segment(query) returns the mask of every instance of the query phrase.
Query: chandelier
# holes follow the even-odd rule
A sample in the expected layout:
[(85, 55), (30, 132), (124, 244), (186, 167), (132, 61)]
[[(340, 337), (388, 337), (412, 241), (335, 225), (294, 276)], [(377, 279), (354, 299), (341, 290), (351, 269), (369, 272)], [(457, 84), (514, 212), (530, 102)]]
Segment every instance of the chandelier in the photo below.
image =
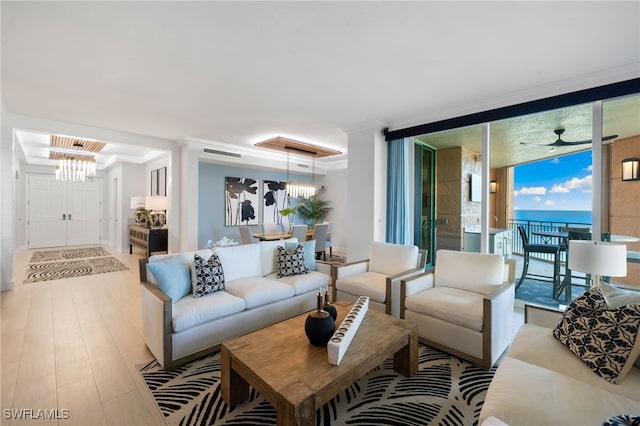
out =
[(96, 175), (96, 163), (95, 158), (91, 157), (84, 159), (77, 159), (73, 157), (58, 160), (58, 165), (56, 168), (56, 180), (61, 181), (72, 181), (77, 182), (84, 181), (87, 176), (91, 177)]
[[(256, 143), (255, 146), (263, 148), (271, 149), (287, 153), (287, 193), (290, 198), (310, 198), (316, 194), (315, 179), (315, 158), (321, 158), (342, 153), (340, 151), (329, 148), (279, 136)], [(295, 153), (312, 157), (312, 167), (313, 183), (295, 182), (291, 182), (289, 178), (289, 155), (292, 150)]]
[[(315, 195), (316, 191), (315, 182), (315, 152), (303, 150), (297, 148), (285, 147), (287, 154), (287, 182), (286, 187), (289, 198), (309, 198)], [(289, 176), (289, 155), (291, 150), (298, 151), (311, 156), (312, 158), (312, 169), (313, 183), (295, 182), (291, 182)]]
[(51, 135), (51, 146), (49, 150), (49, 158), (58, 162), (55, 170), (56, 180), (61, 181), (68, 181), (81, 182), (85, 181), (86, 177), (92, 177), (96, 175), (96, 162), (95, 155), (103, 149), (106, 144), (103, 142), (55, 135)]

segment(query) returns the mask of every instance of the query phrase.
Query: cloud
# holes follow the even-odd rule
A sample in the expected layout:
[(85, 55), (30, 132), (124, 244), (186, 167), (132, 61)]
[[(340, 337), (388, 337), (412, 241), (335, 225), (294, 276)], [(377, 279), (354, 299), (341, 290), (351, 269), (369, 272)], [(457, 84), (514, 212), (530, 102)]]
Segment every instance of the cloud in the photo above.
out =
[(567, 193), (573, 190), (578, 190), (584, 192), (592, 192), (592, 175), (588, 175), (583, 178), (579, 178), (575, 177), (571, 179), (560, 184), (554, 184), (550, 191), (552, 193)]
[(523, 187), (522, 189), (514, 191), (514, 196), (523, 195), (545, 195), (546, 193), (546, 189), (547, 188), (539, 186), (541, 187)]
[(534, 199), (532, 200), (537, 202), (541, 201), (541, 197), (540, 196), (536, 196), (533, 198)]
[(545, 201), (544, 205), (547, 206), (554, 206), (555, 204), (555, 202), (551, 200), (546, 200), (548, 201)]
[(593, 168), (593, 167), (591, 164), (584, 169), (587, 171), (592, 172)]

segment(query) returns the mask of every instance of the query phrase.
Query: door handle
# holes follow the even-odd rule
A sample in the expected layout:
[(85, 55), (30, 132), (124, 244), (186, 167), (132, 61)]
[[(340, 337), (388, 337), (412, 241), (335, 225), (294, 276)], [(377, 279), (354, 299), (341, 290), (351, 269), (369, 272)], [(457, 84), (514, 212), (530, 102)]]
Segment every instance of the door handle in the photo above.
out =
[(66, 220), (66, 214), (62, 214), (62, 219), (65, 220)]

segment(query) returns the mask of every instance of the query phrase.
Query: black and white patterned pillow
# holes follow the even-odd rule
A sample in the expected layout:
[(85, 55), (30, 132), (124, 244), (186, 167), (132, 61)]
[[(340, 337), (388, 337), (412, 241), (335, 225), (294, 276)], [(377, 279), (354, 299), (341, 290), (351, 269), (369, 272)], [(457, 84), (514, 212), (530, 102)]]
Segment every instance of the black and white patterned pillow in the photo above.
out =
[(193, 297), (197, 298), (217, 291), (224, 290), (225, 286), (224, 275), (222, 265), (217, 255), (215, 253), (207, 260), (197, 254), (194, 255), (194, 265), (196, 280), (193, 284)]
[(606, 299), (599, 288), (595, 287), (577, 298), (571, 303), (553, 331), (553, 336), (566, 346), (584, 362), (587, 366), (604, 379), (614, 384), (623, 379), (632, 366), (640, 351), (640, 341), (638, 337), (640, 326), (640, 304), (634, 303), (608, 310)]
[(606, 419), (602, 426), (640, 426), (640, 416), (634, 415), (624, 414)]
[(280, 278), (288, 276), (303, 274), (309, 274), (309, 269), (305, 266), (304, 257), (303, 246), (299, 244), (292, 250), (287, 250), (283, 247), (279, 246), (277, 248), (277, 277)]

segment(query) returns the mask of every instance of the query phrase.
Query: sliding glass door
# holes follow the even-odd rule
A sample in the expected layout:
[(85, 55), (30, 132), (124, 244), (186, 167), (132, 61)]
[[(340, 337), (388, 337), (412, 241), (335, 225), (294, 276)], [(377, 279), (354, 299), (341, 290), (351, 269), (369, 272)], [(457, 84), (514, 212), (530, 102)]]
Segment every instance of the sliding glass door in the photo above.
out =
[(433, 265), (435, 244), (434, 244), (436, 220), (435, 213), (435, 151), (419, 143), (415, 143), (414, 148), (415, 171), (414, 184), (414, 242), (421, 249), (427, 250), (427, 265)]

